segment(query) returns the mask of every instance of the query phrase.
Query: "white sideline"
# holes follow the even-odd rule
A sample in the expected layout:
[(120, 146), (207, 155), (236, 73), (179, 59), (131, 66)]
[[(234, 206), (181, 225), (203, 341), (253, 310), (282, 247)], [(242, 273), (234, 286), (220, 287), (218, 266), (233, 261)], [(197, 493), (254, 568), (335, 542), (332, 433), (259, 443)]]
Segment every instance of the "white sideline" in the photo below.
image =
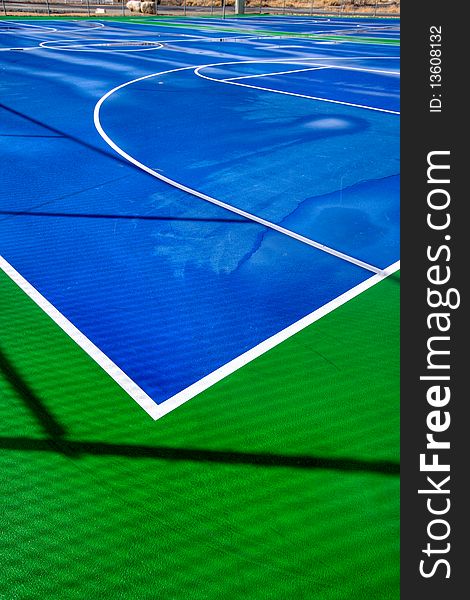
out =
[[(203, 65), (198, 67), (193, 71), (196, 75), (204, 79), (215, 82), (228, 85), (232, 85), (269, 92), (323, 102), (347, 106), (390, 114), (399, 115), (401, 112), (387, 109), (343, 101), (308, 95), (284, 91), (276, 89), (263, 87), (241, 83), (225, 79), (219, 79), (207, 76), (201, 73), (202, 69), (230, 64), (239, 64), (236, 62), (232, 62), (228, 63), (217, 63), (209, 65)], [(263, 64), (268, 61), (256, 61), (259, 64)], [(254, 61), (248, 61), (251, 63), (256, 62)], [(302, 59), (301, 63), (306, 59)]]

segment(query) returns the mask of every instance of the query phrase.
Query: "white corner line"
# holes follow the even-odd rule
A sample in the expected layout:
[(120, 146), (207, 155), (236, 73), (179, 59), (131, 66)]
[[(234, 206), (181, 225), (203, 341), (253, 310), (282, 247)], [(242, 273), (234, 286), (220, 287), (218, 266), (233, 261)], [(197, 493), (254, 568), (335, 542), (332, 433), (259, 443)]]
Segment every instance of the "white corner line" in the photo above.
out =
[(86, 336), (76, 327), (13, 267), (5, 258), (0, 255), (0, 269), (45, 313), (121, 387), (140, 406), (153, 418), (158, 418), (158, 406), (147, 394)]
[(385, 269), (380, 274), (376, 274), (289, 326), (254, 347), (168, 399), (158, 406), (154, 420), (159, 419), (204, 391), (275, 347), (336, 309), (399, 270), (401, 261), (397, 261)]
[(112, 140), (103, 128), (100, 119), (100, 113), (103, 103), (115, 92), (137, 82), (161, 75), (193, 69), (197, 72), (198, 67), (182, 67), (143, 76), (126, 82), (110, 90), (99, 99), (95, 106), (93, 118), (95, 127), (102, 138), (115, 152), (129, 162), (150, 175), (176, 188), (240, 216), (248, 220), (259, 224), (303, 243), (374, 273), (381, 273), (381, 269), (373, 265), (290, 230), (258, 216), (227, 203), (180, 183), (159, 173), (155, 170), (139, 161), (126, 152)]
[(0, 254), (0, 269), (55, 323), (95, 362), (152, 418), (157, 420), (174, 410), (194, 397), (267, 352), (302, 330), (399, 270), (400, 262), (398, 261), (383, 270), (380, 274), (376, 274), (309, 314), (197, 381), (160, 404), (153, 401), (147, 394), (86, 336), (76, 327), (33, 286), (5, 259)]

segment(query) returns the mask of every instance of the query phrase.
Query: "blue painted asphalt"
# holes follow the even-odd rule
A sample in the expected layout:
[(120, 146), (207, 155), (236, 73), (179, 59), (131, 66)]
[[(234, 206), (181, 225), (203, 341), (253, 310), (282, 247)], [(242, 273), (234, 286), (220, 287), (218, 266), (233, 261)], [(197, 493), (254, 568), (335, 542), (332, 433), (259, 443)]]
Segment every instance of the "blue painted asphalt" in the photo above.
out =
[[(159, 403), (369, 277), (371, 273), (210, 204), (152, 178), (117, 155), (99, 136), (93, 124), (93, 108), (100, 97), (116, 85), (148, 74), (184, 66), (244, 60), (295, 60), (293, 69), (307, 66), (301, 60), (353, 58), (356, 67), (393, 69), (397, 48), (353, 44), (324, 45), (298, 40), (254, 40), (239, 42), (205, 41), (170, 42), (163, 49), (140, 52), (98, 50), (94, 52), (42, 49), (0, 52), (4, 73), (0, 142), (3, 147), (3, 193), (0, 202), (0, 253), (35, 287)], [(382, 268), (399, 259), (398, 116), (202, 80), (191, 70), (157, 77), (126, 87), (109, 98), (102, 108), (102, 123), (109, 136), (127, 152), (168, 177)], [(318, 72), (312, 79), (304, 73), (244, 80), (249, 83), (348, 101), (397, 107), (396, 77), (332, 69)], [(41, 41), (107, 39), (182, 40), (187, 30), (113, 23), (98, 30), (76, 23), (40, 22), (61, 31), (0, 32), (3, 47), (36, 47)], [(240, 66), (242, 74), (265, 72), (265, 62), (252, 67)], [(265, 17), (262, 24), (251, 18), (245, 28), (267, 28)], [(240, 74), (227, 65), (226, 77)]]

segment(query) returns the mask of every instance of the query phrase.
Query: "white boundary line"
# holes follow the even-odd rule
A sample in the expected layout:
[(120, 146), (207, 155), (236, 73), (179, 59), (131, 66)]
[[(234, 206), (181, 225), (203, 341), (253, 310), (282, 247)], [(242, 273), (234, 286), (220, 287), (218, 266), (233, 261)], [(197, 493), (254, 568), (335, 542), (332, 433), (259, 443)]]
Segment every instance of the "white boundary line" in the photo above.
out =
[(349, 262), (374, 273), (382, 273), (380, 269), (368, 263), (306, 237), (260, 217), (210, 196), (165, 176), (139, 161), (126, 152), (109, 137), (102, 127), (100, 119), (100, 113), (103, 103), (115, 92), (135, 83), (154, 77), (176, 72), (194, 69), (196, 74), (198, 67), (191, 66), (173, 69), (143, 76), (124, 83), (112, 89), (102, 96), (95, 106), (94, 113), (94, 124), (99, 134), (110, 147), (123, 158), (147, 173), (164, 182), (185, 192), (223, 208), (231, 212), (313, 247)]
[(108, 357), (96, 346), (57, 309), (8, 262), (0, 255), (0, 269), (30, 298), (82, 349), (123, 389), (153, 418), (158, 418), (155, 414), (156, 403)]

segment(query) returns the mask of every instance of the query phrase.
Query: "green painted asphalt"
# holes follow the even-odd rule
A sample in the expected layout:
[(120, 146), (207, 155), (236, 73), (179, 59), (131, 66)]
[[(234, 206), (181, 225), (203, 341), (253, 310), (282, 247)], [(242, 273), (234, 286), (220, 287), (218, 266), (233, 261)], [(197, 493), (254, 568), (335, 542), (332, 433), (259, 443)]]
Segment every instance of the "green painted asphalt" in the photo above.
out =
[(398, 600), (399, 594), (399, 277), (397, 273), (344, 305), (155, 423), (86, 355), (0, 271), (0, 457), (2, 478), (0, 599), (203, 600), (362, 600), (367, 599)]

